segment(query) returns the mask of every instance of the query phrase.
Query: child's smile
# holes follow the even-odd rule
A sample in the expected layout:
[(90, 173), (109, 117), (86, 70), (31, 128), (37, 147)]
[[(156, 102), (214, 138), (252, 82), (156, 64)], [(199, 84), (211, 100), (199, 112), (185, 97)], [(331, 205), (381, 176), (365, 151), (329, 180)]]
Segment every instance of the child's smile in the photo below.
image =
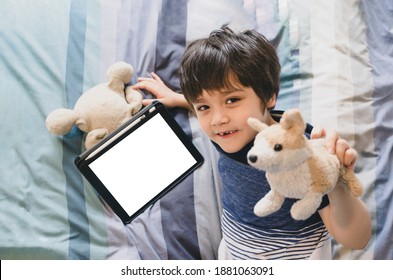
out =
[(229, 131), (221, 132), (217, 133), (217, 135), (222, 137), (223, 138), (227, 138), (233, 136), (233, 134), (234, 134), (238, 131), (236, 130), (233, 130)]
[[(248, 126), (247, 121), (248, 117), (254, 117), (269, 124), (272, 120), (266, 110), (263, 102), (256, 94), (252, 88), (236, 85), (236, 87), (226, 90), (214, 90), (208, 92), (204, 90), (201, 95), (194, 104), (195, 111), (200, 123), (201, 127), (210, 139), (219, 145), (225, 152), (232, 153), (237, 152), (254, 139), (256, 132)], [(275, 98), (272, 98), (266, 106), (273, 107), (275, 103)]]

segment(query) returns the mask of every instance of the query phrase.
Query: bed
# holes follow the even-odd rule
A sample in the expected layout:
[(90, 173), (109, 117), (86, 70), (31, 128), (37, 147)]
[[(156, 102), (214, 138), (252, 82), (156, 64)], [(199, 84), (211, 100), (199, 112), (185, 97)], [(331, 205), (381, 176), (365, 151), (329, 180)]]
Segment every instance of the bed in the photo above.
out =
[(178, 187), (148, 209), (127, 227), (103, 203), (94, 190), (75, 168), (73, 159), (83, 151), (83, 134), (77, 129), (62, 137), (50, 134), (45, 126), (46, 116), (55, 108), (72, 108), (79, 96), (87, 89), (106, 80), (106, 69), (115, 61), (127, 61), (136, 69), (133, 81), (154, 71), (175, 91), (179, 91), (177, 67), (185, 46), (192, 40), (205, 36), (225, 23), (235, 30), (256, 29), (267, 37), (276, 47), (282, 64), (281, 87), (276, 109), (300, 108), (308, 122), (335, 129), (360, 153), (355, 170), (364, 184), (365, 192), (361, 198), (366, 204), (372, 216), (372, 238), (365, 250), (353, 251), (333, 242), (334, 259), (393, 259), (393, 2), (386, 0), (311, 1), (267, 0), (164, 0), (156, 1), (134, 0), (98, 0), (26, 1), (2, 0), (0, 7), (0, 94), (0, 259), (216, 259), (220, 238), (220, 179), (217, 172), (217, 152), (199, 128), (196, 119), (185, 110), (175, 109), (170, 111), (206, 159), (204, 164)]

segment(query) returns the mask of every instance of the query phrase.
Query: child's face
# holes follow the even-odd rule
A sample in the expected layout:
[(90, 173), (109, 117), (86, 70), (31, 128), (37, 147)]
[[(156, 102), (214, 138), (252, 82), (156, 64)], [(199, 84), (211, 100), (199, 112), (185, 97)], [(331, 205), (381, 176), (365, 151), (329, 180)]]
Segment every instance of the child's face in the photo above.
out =
[[(233, 153), (239, 151), (256, 137), (256, 131), (251, 128), (247, 123), (247, 118), (252, 117), (256, 118), (264, 122), (269, 124), (272, 120), (262, 100), (256, 94), (252, 88), (238, 85), (234, 88), (207, 92), (204, 90), (199, 98), (193, 104), (197, 117), (201, 127), (208, 137), (222, 148), (226, 153)], [(267, 104), (268, 107), (273, 107), (275, 104), (275, 96)]]

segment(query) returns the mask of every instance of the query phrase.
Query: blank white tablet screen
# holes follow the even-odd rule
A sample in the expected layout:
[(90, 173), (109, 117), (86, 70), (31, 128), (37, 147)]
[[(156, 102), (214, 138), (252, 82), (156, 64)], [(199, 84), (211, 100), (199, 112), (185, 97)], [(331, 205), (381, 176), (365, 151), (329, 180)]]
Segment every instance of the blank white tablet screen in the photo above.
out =
[(197, 162), (159, 113), (157, 114), (90, 164), (88, 165), (96, 175), (129, 215), (133, 214), (153, 198), (196, 163)]

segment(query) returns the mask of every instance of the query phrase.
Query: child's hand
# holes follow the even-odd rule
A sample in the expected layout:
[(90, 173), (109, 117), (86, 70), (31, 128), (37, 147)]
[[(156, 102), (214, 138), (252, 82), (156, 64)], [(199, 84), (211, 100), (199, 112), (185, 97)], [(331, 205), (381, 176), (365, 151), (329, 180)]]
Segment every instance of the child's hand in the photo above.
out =
[[(131, 87), (136, 90), (141, 89), (145, 89), (154, 95), (158, 101), (159, 101), (169, 108), (176, 107), (189, 107), (183, 95), (175, 92), (170, 89), (170, 88), (166, 86), (159, 76), (153, 72), (151, 74), (151, 78), (138, 78), (138, 82)], [(144, 99), (142, 102), (144, 106), (149, 105), (154, 99)]]
[(348, 168), (353, 170), (357, 159), (357, 151), (350, 147), (349, 143), (345, 140), (340, 138), (336, 130), (332, 130), (328, 132), (324, 129), (315, 127), (311, 133), (311, 139), (324, 138), (326, 139), (326, 144), (328, 151), (332, 154), (336, 154), (336, 155), (341, 163)]

